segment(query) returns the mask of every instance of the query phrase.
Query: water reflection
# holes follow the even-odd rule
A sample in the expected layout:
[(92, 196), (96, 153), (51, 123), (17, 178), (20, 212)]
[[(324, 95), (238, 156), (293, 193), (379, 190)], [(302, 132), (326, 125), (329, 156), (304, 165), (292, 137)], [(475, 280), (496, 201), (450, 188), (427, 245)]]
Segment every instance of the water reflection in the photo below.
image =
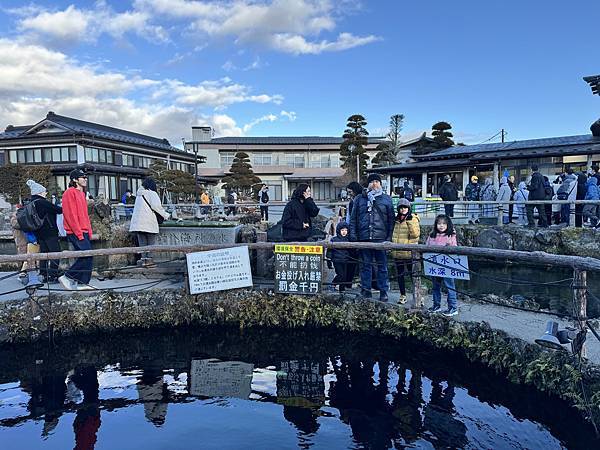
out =
[[(185, 448), (196, 447), (200, 441), (203, 448), (404, 448), (408, 446), (431, 448), (592, 448), (599, 443), (592, 440), (589, 429), (575, 418), (567, 421), (561, 413), (551, 414), (565, 406), (505, 383), (480, 370), (461, 369), (456, 360), (408, 345), (396, 349), (398, 343), (353, 336), (277, 335), (213, 331), (204, 335), (186, 334), (159, 338), (151, 349), (137, 341), (124, 338), (119, 347), (97, 345), (68, 353), (54, 353), (41, 348), (0, 370), (0, 441), (19, 443), (21, 448), (73, 448), (78, 449), (143, 447), (148, 448)], [(194, 429), (196, 423), (210, 423), (209, 432), (218, 436), (218, 444)], [(117, 421), (128, 433), (114, 433)], [(128, 353), (125, 342), (131, 343)]]

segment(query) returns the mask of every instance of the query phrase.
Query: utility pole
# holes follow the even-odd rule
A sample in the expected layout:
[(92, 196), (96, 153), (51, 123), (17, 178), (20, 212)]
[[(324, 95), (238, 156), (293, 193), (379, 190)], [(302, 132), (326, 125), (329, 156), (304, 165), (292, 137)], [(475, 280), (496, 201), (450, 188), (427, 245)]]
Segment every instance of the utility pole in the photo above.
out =
[[(195, 140), (190, 143), (192, 144), (192, 148), (195, 158), (194, 162), (195, 168), (194, 174), (195, 196), (195, 204), (199, 204), (199, 197), (198, 174), (198, 151)], [(186, 150), (186, 143), (185, 138), (182, 138), (183, 148), (185, 152)]]
[(505, 141), (505, 135), (507, 134), (505, 130), (506, 129), (501, 129), (501, 142), (504, 143)]
[(356, 155), (357, 173), (357, 182), (360, 183), (360, 155), (358, 154)]

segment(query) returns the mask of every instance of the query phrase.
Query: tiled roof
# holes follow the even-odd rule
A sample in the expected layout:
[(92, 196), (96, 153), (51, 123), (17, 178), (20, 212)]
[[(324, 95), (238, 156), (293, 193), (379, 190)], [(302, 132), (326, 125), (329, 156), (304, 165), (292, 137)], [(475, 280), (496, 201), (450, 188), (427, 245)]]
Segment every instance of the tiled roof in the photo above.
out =
[(428, 159), (466, 156), (467, 155), (491, 152), (501, 152), (510, 151), (564, 146), (600, 144), (600, 137), (595, 137), (591, 134), (586, 135), (582, 135), (537, 139), (499, 143), (484, 144), (461, 146), (455, 146), (425, 155), (415, 157), (421, 159)]
[[(168, 151), (173, 151), (182, 152), (182, 150), (172, 146), (167, 139), (162, 139), (133, 132), (73, 118), (59, 115), (49, 112), (44, 120), (48, 120), (73, 132), (122, 142), (146, 146)], [(9, 128), (3, 133), (0, 133), (0, 139), (6, 139), (22, 137), (30, 129), (39, 124), (27, 127), (22, 126)]]
[[(209, 144), (258, 145), (314, 145), (323, 144), (338, 145), (340, 144), (345, 140), (341, 137), (304, 136), (291, 136), (271, 137), (267, 136), (265, 137), (226, 137), (214, 138), (207, 142)], [(378, 144), (386, 139), (382, 137), (369, 137), (368, 140), (369, 144)]]

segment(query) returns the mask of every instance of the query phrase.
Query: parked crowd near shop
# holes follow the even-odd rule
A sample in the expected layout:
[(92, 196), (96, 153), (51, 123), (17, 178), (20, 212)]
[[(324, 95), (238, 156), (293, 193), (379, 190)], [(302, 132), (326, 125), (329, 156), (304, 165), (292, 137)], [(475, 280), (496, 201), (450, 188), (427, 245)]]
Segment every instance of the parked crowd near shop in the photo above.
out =
[[(507, 224), (516, 224), (531, 227), (547, 227), (551, 225), (569, 225), (571, 214), (575, 214), (575, 227), (581, 227), (586, 224), (593, 228), (600, 228), (600, 204), (577, 204), (573, 210), (569, 204), (525, 204), (525, 202), (556, 200), (600, 200), (599, 190), (600, 184), (600, 169), (594, 164), (588, 174), (582, 172), (576, 173), (570, 168), (552, 180), (540, 173), (538, 167), (534, 165), (531, 169), (531, 173), (528, 182), (523, 181), (516, 185), (514, 176), (506, 173), (499, 179), (499, 189), (497, 190), (491, 177), (485, 178), (484, 183), (480, 184), (478, 176), (472, 175), (464, 191), (464, 200), (468, 202), (472, 201), (497, 202), (520, 202), (516, 204), (501, 203), (503, 214), (502, 223)], [(481, 218), (496, 218), (498, 213), (498, 206), (494, 203), (488, 204), (466, 204), (465, 213), (469, 223), (479, 223)], [(439, 197), (444, 201), (460, 201), (458, 188), (449, 175), (445, 175), (443, 181), (438, 190)], [(454, 204), (444, 204), (445, 212), (448, 217), (454, 217)], [(408, 190), (405, 182), (405, 188), (401, 190), (401, 197), (406, 197), (405, 191), (412, 197), (413, 193), (412, 189)]]

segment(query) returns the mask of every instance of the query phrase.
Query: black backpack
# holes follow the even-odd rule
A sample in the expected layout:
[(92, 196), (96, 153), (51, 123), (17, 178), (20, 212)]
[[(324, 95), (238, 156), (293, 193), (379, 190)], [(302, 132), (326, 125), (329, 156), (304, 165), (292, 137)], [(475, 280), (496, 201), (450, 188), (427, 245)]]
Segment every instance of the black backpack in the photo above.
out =
[(18, 223), (21, 230), (25, 232), (34, 232), (39, 230), (43, 226), (44, 220), (39, 215), (36, 209), (34, 204), (37, 200), (28, 202), (25, 206), (18, 209), (16, 213), (16, 218)]
[(548, 181), (544, 179), (544, 190), (546, 199), (552, 199), (552, 198), (554, 195), (554, 191), (549, 181)]

